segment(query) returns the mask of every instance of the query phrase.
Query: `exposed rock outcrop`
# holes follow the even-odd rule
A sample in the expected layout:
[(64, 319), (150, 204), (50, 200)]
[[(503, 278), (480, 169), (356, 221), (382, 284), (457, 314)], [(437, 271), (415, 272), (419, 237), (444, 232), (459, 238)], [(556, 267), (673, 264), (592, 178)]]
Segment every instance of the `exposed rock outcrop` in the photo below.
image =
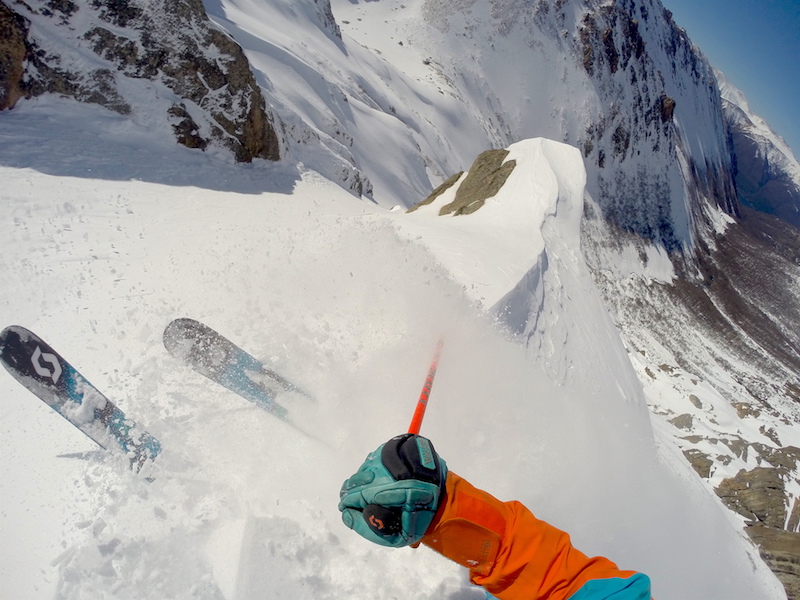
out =
[[(618, 2), (585, 3), (592, 7), (583, 14), (578, 33), (584, 70), (591, 79), (605, 110), (588, 125), (581, 143), (591, 176), (596, 177), (600, 194), (590, 187), (606, 219), (625, 230), (663, 246), (672, 253), (679, 252), (689, 244), (694, 228), (705, 229), (702, 207), (707, 201), (735, 215), (739, 209), (733, 182), (733, 166), (724, 143), (724, 124), (720, 100), (713, 92), (715, 83), (711, 67), (672, 19), (671, 14), (656, 3), (622, 0)], [(702, 110), (706, 126), (704, 134), (718, 132), (713, 144), (718, 149), (716, 156), (708, 155), (700, 163), (690, 140), (694, 133), (685, 131), (673, 118), (683, 105), (686, 115)], [(668, 170), (660, 173), (653, 166), (661, 159), (677, 164), (684, 159), (692, 165), (684, 188)], [(687, 194), (691, 197), (688, 228), (678, 217)]]
[(12, 11), (4, 4), (0, 2), (0, 110), (12, 108), (20, 98), (25, 96), (22, 80), (24, 69), (24, 62), (30, 54), (30, 49), (27, 43), (29, 24), (27, 20)]
[(449, 189), (455, 185), (464, 173), (465, 172), (461, 171), (449, 177), (429, 194), (424, 200), (411, 207), (407, 212), (412, 212), (416, 210), (421, 206), (424, 206), (433, 203), (435, 200)]
[(483, 206), (486, 200), (497, 194), (517, 164), (514, 160), (504, 162), (508, 154), (508, 150), (490, 150), (481, 153), (471, 167), (466, 177), (457, 191), (454, 201), (442, 207), (440, 211), (441, 215), (452, 214), (456, 215), (473, 213)]
[[(454, 200), (440, 208), (439, 215), (467, 215), (475, 212), (483, 206), (486, 200), (497, 194), (515, 167), (517, 162), (513, 160), (505, 161), (509, 153), (506, 149), (487, 150), (478, 156), (468, 171), (466, 176), (457, 189)], [(431, 203), (458, 182), (464, 172), (459, 172), (449, 178), (439, 186), (424, 200), (410, 209), (410, 213), (420, 206), (426, 205)]]
[(787, 509), (784, 496), (784, 483), (778, 469), (769, 467), (758, 467), (750, 471), (741, 471), (733, 478), (725, 479), (717, 489), (717, 493), (727, 506), (744, 517), (752, 524), (759, 524), (763, 526), (782, 529), (786, 520)]
[(440, 211), (441, 215), (452, 214), (456, 215), (473, 213), (482, 207), (486, 200), (497, 194), (516, 165), (516, 160), (505, 161), (509, 153), (505, 148), (500, 150), (489, 150), (482, 153), (477, 157), (464, 180), (457, 191), (454, 201), (442, 207)]
[[(0, 96), (4, 107), (11, 108), (20, 97), (34, 97), (48, 92), (72, 97), (82, 102), (95, 103), (120, 114), (133, 114), (144, 101), (148, 110), (155, 106), (162, 110), (161, 119), (170, 126), (178, 142), (192, 148), (204, 149), (213, 142), (230, 149), (237, 161), (248, 162), (256, 158), (279, 159), (279, 145), (264, 99), (242, 50), (229, 36), (211, 23), (200, 0), (168, 0), (156, 3), (145, 0), (65, 0), (60, 2), (33, 0), (28, 3), (0, 4), (0, 26), (6, 34), (0, 47)], [(38, 23), (35, 36), (28, 25), (33, 19)], [(87, 45), (92, 54), (85, 58)]]
[(752, 540), (759, 548), (762, 557), (783, 584), (789, 600), (797, 600), (800, 596), (800, 533), (762, 526), (747, 527), (746, 531)]
[[(727, 506), (747, 519), (748, 526), (745, 531), (759, 548), (762, 557), (782, 582), (790, 600), (800, 598), (800, 533), (794, 530), (797, 524), (790, 519), (787, 527), (787, 507), (785, 495), (785, 483), (789, 470), (784, 466), (776, 467), (759, 467), (749, 471), (740, 471), (735, 477), (724, 480), (717, 489), (717, 493)], [(796, 458), (798, 449), (793, 448), (781, 453), (784, 459), (792, 455)], [(792, 464), (792, 470), (796, 469), (796, 464)]]

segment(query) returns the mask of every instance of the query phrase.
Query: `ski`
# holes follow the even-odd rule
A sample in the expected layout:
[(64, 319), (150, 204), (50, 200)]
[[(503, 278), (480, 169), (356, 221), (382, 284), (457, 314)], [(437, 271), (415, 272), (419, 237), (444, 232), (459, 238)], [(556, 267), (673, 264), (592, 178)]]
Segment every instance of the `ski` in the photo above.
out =
[(280, 375), (268, 368), (260, 361), (210, 327), (196, 320), (187, 318), (180, 318), (172, 321), (165, 329), (163, 337), (164, 345), (172, 356), (190, 366), (199, 373), (248, 400), (275, 416), (285, 421), (290, 422), (288, 409), (276, 401), (283, 392), (292, 392), (300, 394), (309, 399), (313, 399), (310, 395)]
[(9, 326), (0, 333), (0, 361), (12, 376), (30, 391), (104, 449), (111, 450), (117, 445), (128, 457), (134, 470), (139, 471), (146, 461), (151, 461), (157, 457), (161, 450), (160, 442), (125, 416), (123, 412), (57, 352), (36, 334), (21, 326)]

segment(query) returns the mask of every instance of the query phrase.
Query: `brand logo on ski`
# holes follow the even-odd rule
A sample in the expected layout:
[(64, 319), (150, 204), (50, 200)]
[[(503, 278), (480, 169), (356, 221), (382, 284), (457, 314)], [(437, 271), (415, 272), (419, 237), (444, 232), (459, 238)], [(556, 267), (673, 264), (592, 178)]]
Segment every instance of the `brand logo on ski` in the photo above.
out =
[[(57, 383), (62, 373), (61, 367), (57, 359), (53, 354), (47, 353), (43, 353), (38, 345), (32, 356), (32, 364), (37, 374), (43, 377), (50, 377), (54, 383)], [(49, 363), (52, 367), (52, 371), (42, 364), (42, 361)]]

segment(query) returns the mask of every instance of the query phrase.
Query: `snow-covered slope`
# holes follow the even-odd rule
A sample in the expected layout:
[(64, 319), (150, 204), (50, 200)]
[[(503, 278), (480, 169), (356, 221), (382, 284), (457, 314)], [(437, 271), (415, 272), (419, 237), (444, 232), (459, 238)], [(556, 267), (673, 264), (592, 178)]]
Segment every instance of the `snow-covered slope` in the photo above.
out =
[[(195, 186), (175, 186), (107, 178), (104, 167), (90, 176), (56, 177), (2, 162), (3, 198), (3, 316), (39, 332), (165, 445), (155, 481), (147, 483), (125, 470), (123, 460), (96, 454), (84, 460), (60, 456), (93, 450), (92, 444), (10, 378), (4, 376), (2, 434), (8, 449), (0, 461), (3, 496), (2, 575), (5, 593), (27, 597), (321, 598), (482, 597), (470, 588), (461, 569), (424, 549), (397, 551), (371, 546), (342, 526), (335, 508), (339, 484), (374, 446), (405, 427), (437, 336), (445, 331), (447, 340), (424, 429), (454, 470), (503, 497), (523, 500), (540, 516), (572, 532), (576, 545), (651, 574), (658, 598), (775, 598), (781, 589), (721, 507), (650, 424), (639, 383), (577, 248), (584, 170), (577, 150), (537, 139), (509, 148), (517, 164), (502, 193), (474, 216), (452, 218), (390, 212), (363, 203), (312, 172), (304, 171), (291, 194), (209, 190), (223, 165), (239, 187), (275, 174), (275, 166), (243, 167), (173, 149), (169, 159), (176, 170), (193, 169)], [(161, 330), (171, 318), (187, 315), (204, 320), (316, 394), (319, 406), (308, 412), (308, 425), (323, 441), (309, 440), (269, 415), (175, 363), (161, 346)], [(541, 290), (530, 350), (513, 341), (484, 314), (469, 273), (456, 267), (481, 262), (487, 271), (503, 270), (509, 256), (475, 241), (502, 230), (513, 236), (526, 231), (530, 244), (518, 246), (519, 265), (528, 263), (528, 293)], [(60, 107), (43, 105), (5, 123), (4, 140), (22, 143), (31, 122)], [(93, 136), (55, 127), (37, 130), (41, 141), (69, 134), (80, 148)], [(494, 284), (490, 298), (521, 299), (524, 290)], [(75, 105), (71, 123), (92, 119), (93, 111)], [(602, 355), (602, 369), (582, 368)]]
[[(799, 444), (792, 378), (798, 344), (797, 256), (776, 249), (787, 237), (739, 227), (721, 103), (710, 67), (656, 0), (537, 2), (454, 0), (269, 0), (207, 0), (205, 10), (245, 51), (281, 138), (281, 163), (241, 165), (211, 145), (203, 152), (177, 147), (160, 110), (180, 98), (151, 80), (131, 78), (123, 85), (137, 101), (129, 117), (47, 94), (0, 114), (3, 318), (32, 328), (61, 350), (130, 415), (160, 437), (166, 448), (155, 483), (146, 485), (108, 457), (56, 458), (93, 449), (87, 440), (4, 375), (0, 429), (9, 449), (1, 460), (0, 577), (10, 594), (28, 597), (389, 598), (402, 596), (476, 598), (458, 568), (423, 551), (392, 552), (369, 546), (341, 526), (334, 507), (339, 484), (373, 447), (404, 428), (439, 333), (449, 338), (425, 429), (455, 470), (504, 498), (522, 499), (539, 515), (574, 533), (576, 545), (652, 575), (657, 598), (772, 598), (783, 592), (739, 531), (742, 519), (724, 511), (708, 485), (770, 459), (783, 445)], [(326, 445), (300, 438), (270, 417), (174, 363), (161, 347), (162, 327), (177, 316), (198, 317), (317, 393), (320, 406), (306, 415)], [(489, 147), (508, 147), (517, 165), (501, 191), (473, 215), (436, 216), (449, 195), (411, 214), (385, 209), (411, 206)], [(680, 451), (697, 451), (713, 464), (703, 485)], [(795, 474), (787, 478), (786, 498), (800, 497)], [(33, 26), (61, 32), (52, 15)], [(540, 135), (574, 145), (529, 139)]]

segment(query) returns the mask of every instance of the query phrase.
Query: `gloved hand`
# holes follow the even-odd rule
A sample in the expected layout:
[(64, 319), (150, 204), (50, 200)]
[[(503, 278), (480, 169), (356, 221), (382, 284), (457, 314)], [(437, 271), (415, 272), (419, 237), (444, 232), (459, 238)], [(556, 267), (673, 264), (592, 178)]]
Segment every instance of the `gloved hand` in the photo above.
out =
[(426, 532), (434, 518), (444, 492), (447, 470), (446, 463), (439, 457), (428, 439), (417, 435), (404, 434), (393, 438), (369, 455), (356, 474), (345, 481), (341, 489), (339, 506), (344, 524), (372, 542), (385, 546), (400, 547), (418, 543)]

